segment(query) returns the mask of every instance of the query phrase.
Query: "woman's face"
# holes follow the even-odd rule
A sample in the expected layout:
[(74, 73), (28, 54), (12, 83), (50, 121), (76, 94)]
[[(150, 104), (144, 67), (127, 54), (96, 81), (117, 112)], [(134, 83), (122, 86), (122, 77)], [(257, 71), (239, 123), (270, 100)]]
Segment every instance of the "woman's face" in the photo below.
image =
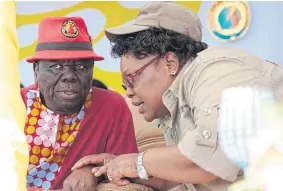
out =
[[(174, 80), (177, 72), (179, 68), (179, 63), (177, 58), (174, 53), (168, 53), (163, 57), (158, 56), (154, 55), (149, 56), (143, 59), (138, 59), (129, 53), (121, 57), (121, 70), (123, 81), (128, 87), (126, 91), (127, 96), (132, 99), (132, 104), (139, 107), (139, 113), (143, 115), (146, 121), (150, 122), (157, 118), (164, 117), (168, 112), (162, 102), (162, 96), (164, 92), (168, 89)], [(132, 84), (131, 83), (129, 87), (129, 80), (125, 79), (130, 76)], [(144, 68), (141, 70), (139, 69)]]

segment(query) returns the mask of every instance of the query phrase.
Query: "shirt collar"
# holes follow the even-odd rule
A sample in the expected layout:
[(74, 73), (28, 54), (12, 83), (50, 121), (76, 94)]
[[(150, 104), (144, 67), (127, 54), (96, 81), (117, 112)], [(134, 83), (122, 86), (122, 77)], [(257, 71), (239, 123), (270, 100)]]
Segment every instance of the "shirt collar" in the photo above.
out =
[(191, 68), (191, 64), (194, 59), (193, 57), (193, 59), (189, 59), (184, 65), (181, 70), (178, 74), (177, 76), (169, 88), (164, 92), (163, 96), (163, 98), (165, 94), (169, 91), (171, 91), (172, 92), (174, 96), (178, 97), (180, 82), (184, 72), (187, 70), (189, 70)]
[[(165, 97), (169, 94), (173, 94), (175, 96), (173, 97), (178, 97), (180, 84), (181, 83), (181, 79), (183, 75), (184, 72), (191, 69), (192, 65), (191, 63), (193, 62), (194, 58), (193, 59), (189, 59), (184, 65), (171, 85), (163, 94), (163, 103), (166, 105), (164, 101), (168, 98)], [(161, 127), (161, 128), (165, 128), (163, 126), (171, 127), (172, 125), (172, 115), (171, 113), (166, 116), (162, 118), (159, 119), (159, 120)]]

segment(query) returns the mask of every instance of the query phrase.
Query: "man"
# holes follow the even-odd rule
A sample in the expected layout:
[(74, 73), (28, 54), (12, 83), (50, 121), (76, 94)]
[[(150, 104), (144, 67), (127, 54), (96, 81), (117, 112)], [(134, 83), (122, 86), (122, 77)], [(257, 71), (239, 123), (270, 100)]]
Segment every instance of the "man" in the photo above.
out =
[(93, 66), (95, 61), (103, 60), (103, 57), (95, 54), (92, 48), (91, 38), (88, 33), (84, 20), (79, 17), (50, 17), (42, 20), (39, 26), (38, 35), (38, 41), (34, 56), (27, 59), (28, 63), (34, 63), (35, 84), (21, 90), (22, 97), (27, 107), (27, 116), (25, 128), (26, 137), (29, 144), (29, 166), (27, 176), (27, 187), (32, 187), (48, 189), (78, 190), (91, 191), (95, 190), (98, 181), (91, 173), (91, 166), (88, 166), (83, 169), (77, 171), (71, 172), (71, 167), (81, 158), (88, 155), (102, 153), (106, 152), (118, 155), (125, 153), (137, 152), (137, 147), (134, 132), (132, 117), (128, 107), (123, 97), (113, 91), (92, 87)]
[[(129, 184), (128, 178), (149, 179), (148, 184), (155, 179), (155, 185), (163, 185), (163, 190), (167, 190), (177, 184), (183, 183), (185, 189), (191, 191), (226, 191), (231, 183), (240, 179), (242, 174), (240, 168), (229, 159), (223, 151), (218, 140), (218, 113), (221, 108), (221, 97), (222, 91), (228, 88), (237, 86), (260, 87), (271, 89), (277, 100), (283, 101), (283, 68), (275, 64), (268, 62), (240, 49), (228, 47), (208, 47), (206, 43), (202, 42), (202, 30), (200, 20), (194, 12), (176, 3), (168, 2), (151, 2), (142, 7), (137, 17), (128, 25), (122, 25), (106, 30), (106, 35), (112, 46), (111, 54), (115, 57), (121, 57), (120, 67), (127, 96), (132, 99), (132, 104), (139, 107), (139, 113), (143, 115), (144, 119), (149, 122), (155, 119), (160, 119), (160, 126), (164, 131), (166, 147), (153, 148), (144, 152), (117, 156), (109, 155), (110, 162), (102, 167), (92, 169), (96, 177), (106, 173), (114, 184), (121, 185)], [(73, 169), (100, 161), (106, 156), (94, 155), (80, 161)]]

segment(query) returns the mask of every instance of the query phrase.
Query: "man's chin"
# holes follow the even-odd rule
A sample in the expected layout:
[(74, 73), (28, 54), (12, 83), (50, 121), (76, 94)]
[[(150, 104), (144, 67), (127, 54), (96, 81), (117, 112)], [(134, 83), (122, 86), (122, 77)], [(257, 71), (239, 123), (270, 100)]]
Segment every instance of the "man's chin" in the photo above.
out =
[(78, 101), (78, 99), (76, 100), (64, 100), (60, 101), (60, 105), (58, 105), (61, 109), (67, 111), (65, 112), (69, 111), (68, 114), (70, 111), (74, 111), (72, 112), (75, 113), (77, 112), (82, 108), (83, 104), (83, 103)]

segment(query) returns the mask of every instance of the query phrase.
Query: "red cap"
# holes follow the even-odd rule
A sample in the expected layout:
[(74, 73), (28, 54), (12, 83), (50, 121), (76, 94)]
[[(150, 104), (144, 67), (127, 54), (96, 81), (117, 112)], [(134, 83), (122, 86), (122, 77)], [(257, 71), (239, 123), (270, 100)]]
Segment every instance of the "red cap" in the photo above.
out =
[(39, 25), (38, 32), (38, 40), (34, 56), (27, 58), (26, 61), (32, 63), (38, 60), (57, 60), (80, 59), (92, 59), (95, 61), (100, 61), (105, 59), (101, 56), (97, 55), (93, 50), (90, 36), (88, 33), (86, 25), (84, 21), (81, 17), (48, 17), (43, 19)]

